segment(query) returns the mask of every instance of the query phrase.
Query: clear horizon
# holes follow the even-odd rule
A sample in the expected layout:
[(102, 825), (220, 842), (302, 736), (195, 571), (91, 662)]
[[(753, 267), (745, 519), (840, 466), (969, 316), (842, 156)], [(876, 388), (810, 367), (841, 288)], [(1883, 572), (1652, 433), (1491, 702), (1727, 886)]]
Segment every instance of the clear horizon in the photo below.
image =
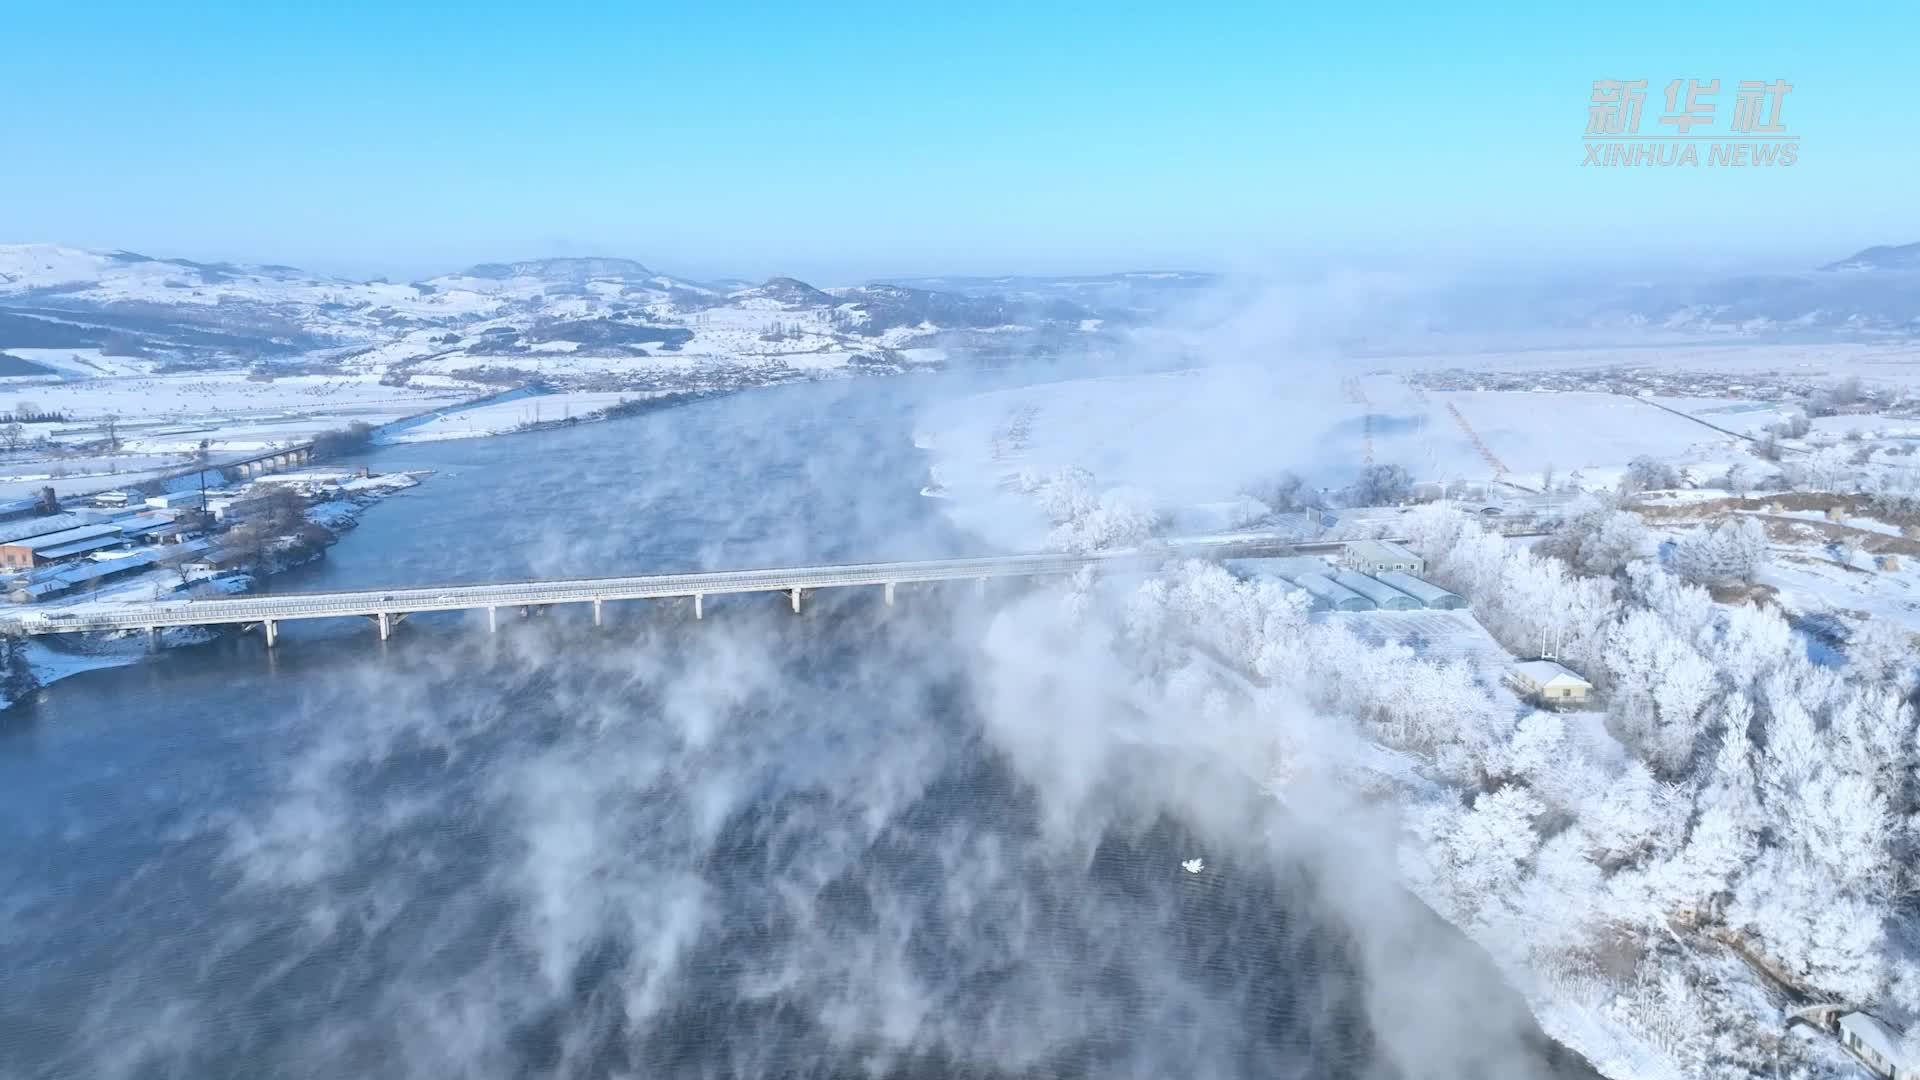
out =
[[(1616, 5), (1604, 21), (1490, 5), (1443, 14), (1392, 6), (1360, 18), (1230, 7), (1121, 16), (1091, 6), (1030, 11), (940, 7), (910, 21), (874, 4), (797, 15), (778, 9), (636, 12), (471, 5), (456, 18), (429, 11), (307, 13), (215, 4), (190, 15), (111, 3), (83, 12), (28, 9), (14, 14), (18, 50), (0, 123), (18, 166), (0, 176), (0, 237), (213, 261), (280, 263), (352, 277), (414, 278), (485, 262), (564, 256), (624, 256), (676, 275), (845, 281), (899, 276), (1387, 264), (1805, 268), (1872, 245), (1920, 239), (1920, 215), (1906, 194), (1901, 43), (1912, 40), (1920, 15), (1893, 7), (1845, 20), (1711, 3), (1684, 10)], [(1594, 79), (1647, 78), (1644, 132), (1656, 132), (1669, 78), (1720, 78), (1723, 119), (1739, 79), (1788, 80), (1784, 121), (1803, 141), (1790, 169), (1583, 169), (1580, 144)]]

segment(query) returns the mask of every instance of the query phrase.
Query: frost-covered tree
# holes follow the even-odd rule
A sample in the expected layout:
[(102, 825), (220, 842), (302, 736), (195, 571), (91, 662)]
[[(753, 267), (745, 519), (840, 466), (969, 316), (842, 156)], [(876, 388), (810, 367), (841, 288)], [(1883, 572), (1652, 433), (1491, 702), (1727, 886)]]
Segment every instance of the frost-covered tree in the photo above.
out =
[(1522, 787), (1508, 787), (1476, 797), (1471, 810), (1459, 816), (1444, 842), (1455, 888), (1474, 895), (1497, 896), (1518, 884), (1528, 861), (1542, 841), (1532, 822), (1545, 808), (1533, 794)]
[(1886, 908), (1849, 890), (1831, 868), (1811, 858), (1804, 850), (1772, 846), (1758, 854), (1737, 889), (1727, 917), (1729, 922), (1758, 934), (1768, 955), (1794, 975), (1826, 992), (1856, 1001), (1873, 1001), (1886, 984)]
[(1782, 420), (1769, 427), (1768, 431), (1783, 438), (1796, 439), (1805, 437), (1811, 431), (1811, 422), (1805, 411), (1795, 408), (1787, 411)]
[(1581, 573), (1596, 576), (1610, 576), (1620, 572), (1630, 563), (1651, 554), (1653, 541), (1642, 519), (1636, 514), (1616, 509), (1603, 500), (1588, 498), (1576, 504), (1553, 533), (1536, 545), (1540, 552), (1560, 559)]
[(1603, 866), (1637, 863), (1648, 855), (1664, 852), (1679, 841), (1688, 806), (1675, 787), (1660, 783), (1644, 764), (1632, 762), (1600, 792), (1580, 806), (1580, 826), (1589, 838), (1594, 859)]
[(1299, 509), (1311, 501), (1310, 495), (1303, 495), (1303, 479), (1291, 471), (1283, 470), (1247, 484), (1242, 490), (1242, 494), (1257, 500), (1275, 513), (1283, 513)]
[(1159, 523), (1159, 513), (1146, 493), (1133, 488), (1114, 488), (1098, 492), (1092, 473), (1080, 468), (1065, 468), (1049, 474), (1022, 473), (1018, 481), (1019, 488), (1034, 497), (1040, 508), (1054, 524), (1047, 541), (1054, 549), (1079, 552), (1131, 546), (1146, 540)]
[(1671, 560), (1674, 571), (1686, 579), (1698, 584), (1751, 583), (1768, 558), (1768, 541), (1764, 525), (1755, 517), (1740, 515), (1726, 520), (1710, 529), (1698, 531), (1683, 538), (1674, 545)]
[(1364, 465), (1360, 476), (1345, 494), (1346, 503), (1356, 506), (1379, 506), (1394, 505), (1404, 501), (1412, 494), (1412, 478), (1405, 467), (1396, 464)]
[(1068, 520), (1058, 523), (1049, 534), (1049, 546), (1076, 553), (1135, 546), (1151, 536), (1159, 520), (1159, 514), (1146, 494), (1136, 489), (1116, 488), (1102, 493), (1084, 510)]
[(1680, 475), (1674, 467), (1648, 455), (1640, 455), (1629, 461), (1626, 472), (1621, 481), (1622, 490), (1627, 493), (1674, 489), (1680, 486)]

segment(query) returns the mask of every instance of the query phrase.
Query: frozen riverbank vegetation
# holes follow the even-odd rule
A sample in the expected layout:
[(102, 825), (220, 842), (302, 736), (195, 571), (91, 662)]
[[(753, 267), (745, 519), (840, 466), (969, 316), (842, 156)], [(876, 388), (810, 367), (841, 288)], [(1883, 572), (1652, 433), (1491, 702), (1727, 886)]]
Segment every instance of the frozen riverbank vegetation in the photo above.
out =
[[(1112, 650), (1144, 709), (1265, 782), (1309, 830), (1335, 828), (1493, 956), (1550, 1034), (1613, 1077), (1853, 1076), (1860, 1066), (1834, 1039), (1786, 1021), (1811, 1005), (1866, 1011), (1920, 1052), (1920, 911), (1914, 904), (1920, 794), (1919, 675), (1910, 589), (1911, 473), (1898, 430), (1832, 440), (1787, 421), (1754, 437), (1671, 428), (1672, 413), (1611, 397), (1612, 441), (1590, 437), (1555, 470), (1542, 448), (1536, 471), (1378, 493), (1383, 466), (1324, 465), (1330, 449), (1379, 454), (1381, 421), (1302, 423), (1334, 436), (1284, 489), (1247, 482), (1268, 453), (1177, 458), (1180, 441), (1136, 438), (1140, 431), (1212, 430), (1221, 396), (1196, 375), (1060, 384), (975, 398), (934, 415), (920, 437), (956, 522), (990, 524), (1005, 541), (1075, 550), (1132, 546), (1153, 535), (1192, 534), (1188, 522), (1273, 537), (1300, 523), (1276, 504), (1320, 506), (1310, 539), (1350, 530), (1399, 538), (1423, 563), (1423, 578), (1465, 599), (1471, 610), (1315, 611), (1296, 583), (1308, 559), (1173, 564), (1143, 579), (1078, 580), (1064, 596), (1071, 630)], [(1547, 655), (1586, 683), (1585, 698), (1550, 708), (1515, 682), (1515, 665)], [(1642, 420), (1675, 433), (1663, 456), (1628, 453)], [(1487, 439), (1502, 452), (1514, 441), (1504, 426)], [(1268, 433), (1255, 442), (1284, 450), (1285, 436)], [(1495, 410), (1467, 401), (1475, 420)]]
[[(1607, 578), (1582, 576), (1449, 510), (1419, 512), (1411, 531), (1435, 581), (1479, 600), (1479, 622), (1464, 612), (1311, 616), (1301, 595), (1277, 579), (1188, 562), (1114, 593), (1081, 581), (1069, 605), (1124, 658), (1139, 695), (1216, 751), (1242, 762), (1305, 819), (1388, 818), (1401, 881), (1483, 946), (1530, 1001), (1544, 1029), (1612, 1076), (1845, 1075), (1852, 1067), (1830, 1044), (1785, 1035), (1786, 1014), (1806, 1004), (1833, 1000), (1911, 1026), (1920, 1016), (1912, 921), (1915, 737), (1913, 653), (1896, 634), (1860, 634), (1841, 663), (1820, 665), (1778, 611), (1720, 604), (1646, 558)], [(1563, 660), (1592, 678), (1604, 707), (1563, 713), (1532, 707), (1505, 684), (1499, 650), (1472, 646), (1487, 634), (1516, 651), (1545, 634), (1564, 641)]]

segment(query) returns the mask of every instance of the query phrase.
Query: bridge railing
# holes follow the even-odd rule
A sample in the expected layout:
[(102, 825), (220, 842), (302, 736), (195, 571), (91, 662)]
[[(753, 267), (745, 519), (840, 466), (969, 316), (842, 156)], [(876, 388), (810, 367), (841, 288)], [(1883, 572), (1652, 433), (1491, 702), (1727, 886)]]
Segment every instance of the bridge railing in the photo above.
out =
[(266, 620), (389, 615), (422, 612), (866, 586), (1070, 574), (1091, 565), (1309, 550), (1336, 545), (1293, 544), (1271, 539), (1242, 537), (1227, 540), (1153, 545), (1134, 549), (1088, 553), (1034, 553), (997, 556), (512, 582), (286, 594), (226, 599), (161, 600), (127, 603), (122, 610), (24, 615), (13, 622), (30, 634), (261, 622)]

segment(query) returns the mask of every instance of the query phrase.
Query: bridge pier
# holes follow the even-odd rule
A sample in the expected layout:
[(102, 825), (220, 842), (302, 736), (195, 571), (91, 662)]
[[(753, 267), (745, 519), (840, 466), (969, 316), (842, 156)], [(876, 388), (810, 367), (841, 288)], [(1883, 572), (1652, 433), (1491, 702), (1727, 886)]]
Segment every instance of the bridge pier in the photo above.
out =
[(695, 593), (693, 597), (694, 605), (694, 614), (697, 621), (703, 618), (703, 594)]
[(147, 629), (147, 648), (149, 652), (158, 651), (160, 647), (160, 632), (158, 626), (149, 626)]
[(989, 579), (985, 577), (976, 578), (976, 595), (983, 597), (985, 596)]
[(895, 601), (895, 582), (888, 582), (884, 584), (884, 601), (887, 606), (893, 606)]
[(392, 623), (388, 612), (380, 612), (377, 617), (380, 641), (386, 641), (391, 637)]
[(274, 647), (277, 641), (277, 624), (275, 620), (267, 619), (262, 623), (266, 647), (270, 649)]
[(593, 622), (596, 627), (603, 626), (603, 602), (601, 598), (596, 597), (592, 601)]
[(799, 614), (801, 609), (801, 589), (797, 588), (791, 588), (790, 593), (791, 605), (793, 613)]
[(487, 616), (488, 628), (490, 633), (497, 633), (497, 608), (490, 606), (487, 609)]

